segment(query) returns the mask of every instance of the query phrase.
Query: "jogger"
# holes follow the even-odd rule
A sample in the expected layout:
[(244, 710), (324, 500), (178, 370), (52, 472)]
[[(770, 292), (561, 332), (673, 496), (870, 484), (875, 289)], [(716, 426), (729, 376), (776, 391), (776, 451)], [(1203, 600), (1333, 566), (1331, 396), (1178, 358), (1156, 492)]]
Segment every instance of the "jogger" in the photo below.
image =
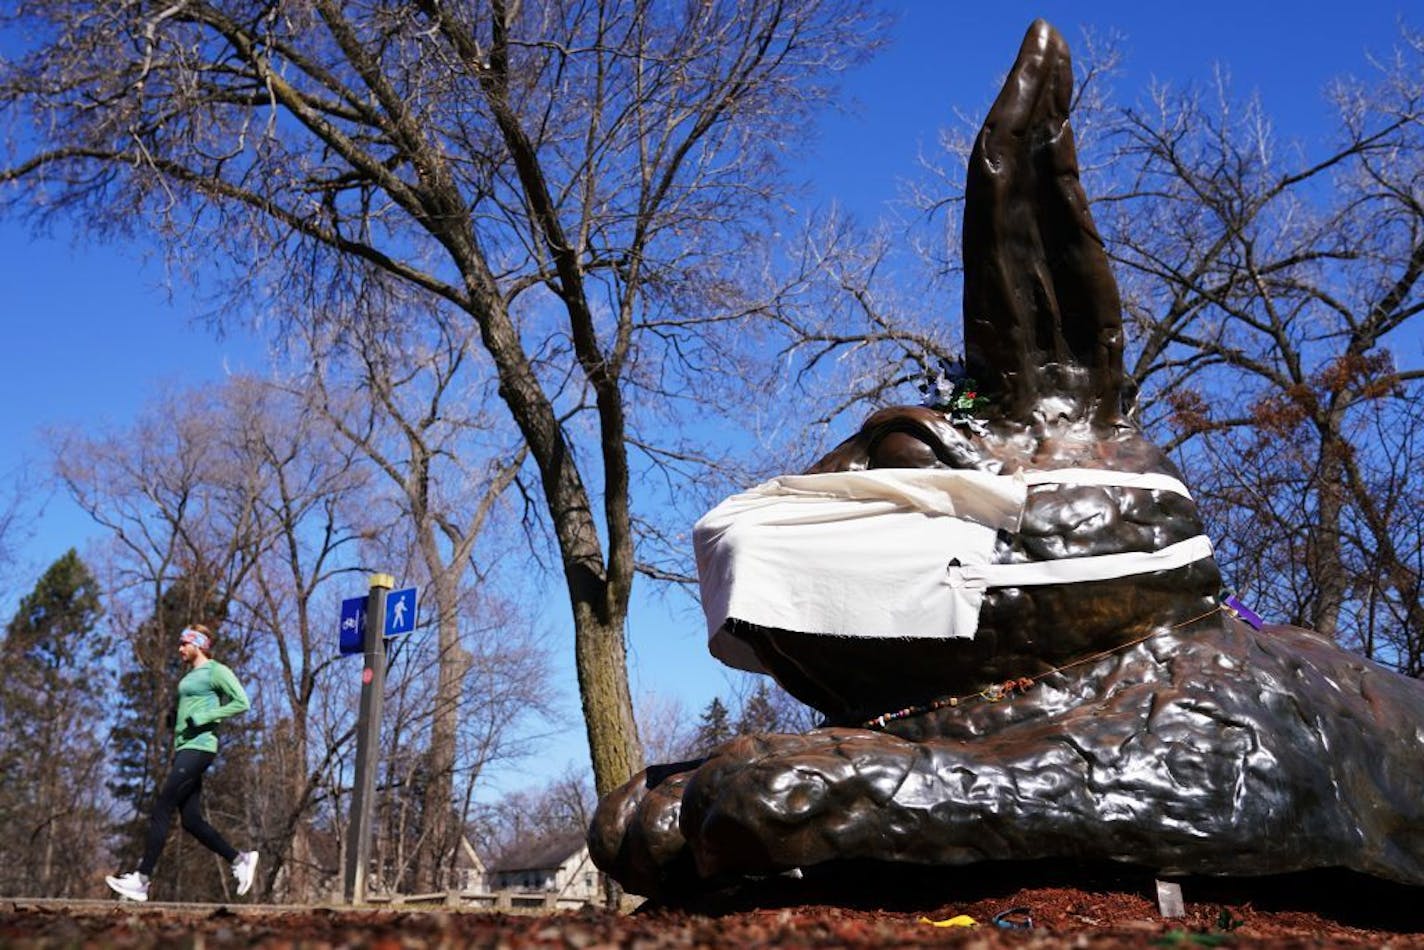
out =
[(179, 683), (173, 764), (154, 805), (146, 835), (144, 855), (136, 871), (120, 876), (105, 877), (109, 886), (126, 899), (147, 901), (150, 878), (167, 839), (173, 811), (178, 809), (183, 829), (230, 863), (237, 882), (237, 895), (246, 895), (254, 882), (258, 852), (238, 852), (204, 818), (201, 806), (202, 777), (217, 753), (216, 725), (220, 721), (249, 709), (250, 703), (243, 688), (230, 669), (210, 658), (211, 636), (207, 628), (195, 623), (180, 634), (179, 655), (190, 668)]

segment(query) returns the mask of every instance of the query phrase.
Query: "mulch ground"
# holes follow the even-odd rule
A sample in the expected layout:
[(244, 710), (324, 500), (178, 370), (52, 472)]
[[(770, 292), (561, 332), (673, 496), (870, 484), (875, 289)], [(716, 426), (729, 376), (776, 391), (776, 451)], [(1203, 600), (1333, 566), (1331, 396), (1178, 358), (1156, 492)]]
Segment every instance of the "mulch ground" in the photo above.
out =
[(1017, 875), (1014, 869), (900, 878), (884, 869), (866, 869), (866, 876), (826, 881), (780, 879), (675, 905), (646, 903), (632, 914), (590, 909), (541, 917), (446, 910), (391, 910), (0, 900), (0, 947), (215, 947), (334, 948), (557, 947), (594, 948), (898, 947), (947, 946), (970, 948), (1313, 947), (1424, 948), (1424, 891), (1346, 875), (1317, 874), (1255, 880), (1181, 879), (1185, 916), (1162, 918), (1151, 877), (1123, 872), (1100, 875), (1063, 871)]

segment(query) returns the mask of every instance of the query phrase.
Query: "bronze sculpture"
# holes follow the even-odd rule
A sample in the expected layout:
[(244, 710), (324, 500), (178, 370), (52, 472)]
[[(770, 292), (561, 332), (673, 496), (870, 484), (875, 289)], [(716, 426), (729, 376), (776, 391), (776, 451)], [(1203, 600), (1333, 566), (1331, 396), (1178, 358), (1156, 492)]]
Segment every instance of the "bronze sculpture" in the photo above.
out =
[[(947, 603), (944, 614), (965, 617), (969, 635), (927, 636), (925, 611), (897, 612), (890, 590), (884, 606), (856, 614), (852, 626), (909, 616), (911, 630), (842, 630), (823, 617), (800, 628), (763, 595), (730, 593), (736, 559), (754, 556), (761, 525), (740, 534), (745, 512), (823, 485), (790, 479), (730, 509), (706, 541), (706, 570), (726, 573), (726, 585), (704, 583), (715, 651), (737, 665), (769, 672), (793, 694), (827, 714), (828, 725), (805, 735), (746, 735), (721, 746), (705, 761), (652, 768), (603, 800), (589, 832), (594, 860), (630, 891), (653, 895), (695, 891), (728, 879), (861, 860), (947, 866), (979, 861), (1066, 858), (1131, 862), (1167, 872), (1254, 875), (1337, 866), (1409, 884), (1424, 884), (1424, 685), (1354, 656), (1304, 629), (1246, 624), (1221, 607), (1218, 575), (1193, 505), (1171, 462), (1124, 417), (1123, 341), (1117, 290), (1082, 190), (1068, 114), (1072, 76), (1066, 44), (1041, 20), (1030, 30), (971, 156), (964, 226), (966, 363), (990, 401), (973, 428), (919, 406), (883, 410), (806, 473), (889, 483), (914, 470), (952, 494), (985, 485), (1022, 498), (1002, 523), (979, 515), (990, 550), (985, 564), (948, 562), (963, 602)], [(936, 521), (922, 512), (906, 516), (917, 525)]]

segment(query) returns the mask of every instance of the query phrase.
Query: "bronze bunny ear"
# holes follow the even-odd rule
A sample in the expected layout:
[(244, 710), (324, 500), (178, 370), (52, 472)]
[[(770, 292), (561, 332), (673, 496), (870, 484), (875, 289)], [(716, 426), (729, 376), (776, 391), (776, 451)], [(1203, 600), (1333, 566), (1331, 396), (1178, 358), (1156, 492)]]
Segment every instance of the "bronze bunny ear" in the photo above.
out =
[[(968, 167), (963, 235), (964, 279), (964, 329), (967, 367), (1004, 419), (1029, 423), (1038, 414), (1090, 417), (1095, 425), (1110, 426), (1122, 422), (1123, 340), (1119, 295), (1080, 180), (1073, 134), (1067, 120), (1073, 83), (1069, 51), (1059, 32), (1039, 19), (1030, 26), (1015, 63), (978, 136)], [(1043, 401), (1058, 396), (1056, 407)]]

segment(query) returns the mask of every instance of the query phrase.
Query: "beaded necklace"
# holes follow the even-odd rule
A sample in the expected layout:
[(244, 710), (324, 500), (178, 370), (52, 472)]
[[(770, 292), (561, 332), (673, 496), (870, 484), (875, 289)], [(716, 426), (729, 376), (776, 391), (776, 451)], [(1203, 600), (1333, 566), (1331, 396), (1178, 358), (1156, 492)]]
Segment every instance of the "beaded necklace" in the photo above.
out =
[(1188, 620), (1169, 627), (1159, 629), (1114, 647), (1069, 662), (1029, 677), (1021, 677), (990, 685), (978, 691), (958, 696), (939, 697), (923, 704), (881, 714), (859, 724), (860, 729), (883, 729), (888, 723), (941, 709), (956, 707), (961, 703), (978, 698), (989, 703), (997, 703), (1010, 698), (1016, 693), (1026, 693), (1038, 680), (1074, 667), (1099, 660), (1137, 645), (1156, 636), (1194, 624), (1224, 610), (1236, 617), (1236, 612), (1227, 606), (1220, 604), (1210, 610)]

